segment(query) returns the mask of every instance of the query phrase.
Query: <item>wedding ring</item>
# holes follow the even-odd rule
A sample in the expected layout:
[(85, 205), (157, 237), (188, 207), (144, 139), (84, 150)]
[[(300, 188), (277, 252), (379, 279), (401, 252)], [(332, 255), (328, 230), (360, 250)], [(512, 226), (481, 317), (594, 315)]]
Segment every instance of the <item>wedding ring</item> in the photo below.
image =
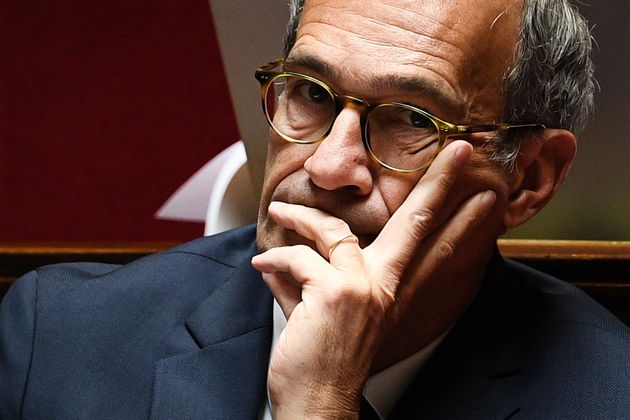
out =
[(349, 234), (345, 236), (338, 240), (330, 246), (328, 254), (328, 259), (330, 260), (331, 255), (338, 245), (347, 240), (351, 239), (356, 243), (358, 243), (358, 238), (353, 234)]

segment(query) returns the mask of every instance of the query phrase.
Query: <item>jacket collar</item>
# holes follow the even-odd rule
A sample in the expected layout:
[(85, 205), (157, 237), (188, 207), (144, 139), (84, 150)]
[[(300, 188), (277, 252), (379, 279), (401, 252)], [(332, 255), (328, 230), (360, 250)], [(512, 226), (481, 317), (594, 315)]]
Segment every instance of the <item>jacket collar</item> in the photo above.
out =
[(272, 295), (258, 272), (250, 265), (251, 255), (238, 267), (230, 280), (220, 287), (199, 305), (186, 321), (186, 326), (199, 345), (203, 347), (229, 339), (259, 328), (272, 328)]
[(473, 303), (454, 327), (435, 354), (400, 400), (390, 418), (489, 418), (506, 419), (521, 410), (523, 390), (523, 363), (526, 346), (522, 341), (520, 329), (523, 323), (524, 299), (528, 294), (521, 282), (514, 278), (519, 275), (510, 271), (496, 250), (481, 287)]
[(255, 418), (264, 403), (272, 326), (272, 296), (258, 272), (251, 267), (250, 258), (256, 250), (252, 243), (250, 256), (245, 258), (243, 263), (235, 269), (234, 275), (201, 303), (186, 321), (186, 327), (199, 346), (198, 350), (165, 358), (156, 363), (150, 418)]

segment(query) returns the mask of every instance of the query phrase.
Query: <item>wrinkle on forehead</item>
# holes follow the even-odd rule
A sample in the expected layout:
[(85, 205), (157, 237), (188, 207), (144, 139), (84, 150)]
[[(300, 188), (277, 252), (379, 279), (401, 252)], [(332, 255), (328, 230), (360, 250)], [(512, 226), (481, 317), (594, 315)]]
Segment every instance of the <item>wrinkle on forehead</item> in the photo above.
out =
[[(376, 99), (378, 103), (382, 103), (384, 99), (402, 100), (400, 92), (405, 92), (409, 95), (429, 97), (444, 108), (462, 112), (461, 103), (455, 98), (447, 93), (443, 85), (432, 79), (406, 76), (399, 73), (383, 72), (382, 73), (367, 71), (366, 74), (352, 75), (358, 85), (365, 86), (371, 91), (378, 92), (380, 96)], [(329, 63), (323, 58), (302, 54), (298, 50), (294, 49), (285, 61), (285, 69), (291, 71), (305, 71), (314, 72), (329, 83), (336, 91), (337, 87), (335, 81), (343, 80), (346, 76), (343, 70)], [(361, 95), (362, 100), (373, 103), (371, 97)], [(396, 92), (391, 99), (386, 96), (387, 92)], [(344, 93), (355, 93), (349, 92), (344, 90)]]
[[(415, 11), (393, 6), (384, 2), (378, 2), (378, 8), (370, 7), (369, 2), (361, 3), (361, 7), (350, 7), (357, 2), (349, 1), (347, 2), (335, 2), (333, 6), (324, 4), (320, 7), (305, 10), (304, 20), (305, 24), (302, 28), (305, 34), (311, 32), (324, 33), (315, 28), (309, 28), (310, 25), (326, 25), (321, 31), (330, 31), (330, 35), (337, 40), (346, 40), (350, 45), (340, 45), (340, 47), (353, 47), (352, 42), (364, 41), (368, 44), (360, 46), (374, 49), (380, 47), (387, 49), (388, 54), (393, 53), (397, 55), (393, 58), (404, 57), (413, 58), (409, 53), (417, 52), (421, 53), (429, 51), (433, 55), (442, 59), (453, 56), (464, 55), (451, 40), (458, 35), (458, 30), (455, 26), (445, 25), (435, 20), (432, 16), (419, 13)], [(352, 54), (361, 53), (362, 49), (349, 50)]]
[(416, 75), (430, 78), (445, 89), (449, 95), (457, 98), (472, 115), (484, 113), (483, 109), (502, 110), (501, 83), (507, 68), (512, 64), (520, 20), (520, 0), (491, 0), (482, 2), (465, 0), (429, 0), (419, 1), (389, 0), (374, 2), (363, 0), (332, 1), (328, 0), (307, 0), (294, 49), (324, 48), (327, 59), (356, 76), (375, 74), (393, 66), (408, 76)]
[[(448, 76), (456, 72), (448, 55), (459, 55), (454, 45), (427, 37), (425, 42), (393, 45), (385, 40), (392, 37), (400, 39), (404, 37), (400, 28), (385, 29), (375, 21), (370, 19), (366, 26), (366, 20), (360, 17), (348, 18), (346, 27), (341, 27), (325, 20), (309, 20), (302, 29), (298, 40), (289, 57), (296, 55), (317, 55), (335, 69), (341, 78), (329, 82), (340, 83), (339, 87), (346, 93), (364, 97), (369, 100), (369, 95), (360, 89), (374, 85), (370, 78), (386, 79), (388, 75), (395, 74), (401, 77), (414, 78), (421, 76), (434, 85), (439, 86), (450, 99), (449, 104), (462, 104), (461, 96)], [(389, 33), (378, 38), (366, 36), (365, 32), (375, 32), (371, 29)], [(354, 20), (363, 27), (361, 31), (354, 31)], [(395, 72), (392, 71), (392, 63), (395, 63)], [(380, 88), (386, 88), (387, 84), (382, 84)], [(460, 105), (455, 111), (460, 111)]]

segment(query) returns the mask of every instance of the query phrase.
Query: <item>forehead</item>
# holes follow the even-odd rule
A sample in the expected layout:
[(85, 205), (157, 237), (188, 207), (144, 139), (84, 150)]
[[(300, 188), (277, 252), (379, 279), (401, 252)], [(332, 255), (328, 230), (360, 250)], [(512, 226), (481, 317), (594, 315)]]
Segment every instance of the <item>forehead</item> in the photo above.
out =
[[(478, 106), (497, 107), (501, 101), (497, 99), (504, 73), (512, 61), (520, 22), (520, 2), (516, 0), (487, 0), (483, 2), (463, 0), (431, 0), (419, 1), (397, 0), (307, 0), (299, 25), (296, 42), (288, 57), (313, 57), (334, 69), (342, 88), (358, 95), (369, 95), (375, 93), (366, 91), (370, 79), (385, 78), (394, 74), (399, 77), (416, 78), (439, 89), (464, 107), (471, 108), (473, 102)], [(389, 92), (378, 92), (380, 96)]]

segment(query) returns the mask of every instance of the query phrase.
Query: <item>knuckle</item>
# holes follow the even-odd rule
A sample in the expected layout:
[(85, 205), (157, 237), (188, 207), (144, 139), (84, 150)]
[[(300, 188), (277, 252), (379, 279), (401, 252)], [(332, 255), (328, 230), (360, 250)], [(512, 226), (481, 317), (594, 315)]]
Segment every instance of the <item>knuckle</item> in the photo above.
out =
[(411, 217), (410, 222), (409, 230), (411, 234), (415, 240), (421, 240), (427, 235), (430, 226), (435, 217), (434, 213), (431, 209), (424, 208), (416, 211)]
[(437, 191), (442, 191), (446, 192), (450, 189), (456, 177), (451, 168), (445, 168), (440, 171), (434, 174), (425, 181), (431, 184), (435, 187)]
[(363, 282), (345, 281), (338, 282), (335, 282), (331, 287), (327, 288), (327, 300), (331, 306), (346, 305), (350, 305), (356, 307), (355, 305), (363, 305), (370, 301), (372, 293), (370, 287)]
[(441, 192), (444, 191), (444, 192), (449, 191), (454, 177), (453, 178), (452, 173), (446, 171), (441, 173), (436, 177), (435, 181), (437, 189), (437, 190)]
[(300, 244), (293, 247), (295, 256), (293, 257), (298, 258), (305, 258), (311, 255), (313, 253), (312, 252), (311, 248), (306, 245)]
[(325, 230), (330, 233), (335, 234), (345, 233), (349, 232), (349, 227), (347, 223), (343, 220), (331, 217), (327, 221), (325, 226)]
[(482, 212), (480, 212), (478, 208), (474, 207), (472, 210), (466, 209), (467, 223), (468, 226), (473, 226), (478, 224), (482, 222), (484, 219), (485, 214)]
[(437, 250), (437, 254), (438, 252), (437, 258), (443, 263), (449, 261), (454, 257), (455, 251), (455, 245), (451, 241), (447, 240), (443, 240), (438, 243)]

